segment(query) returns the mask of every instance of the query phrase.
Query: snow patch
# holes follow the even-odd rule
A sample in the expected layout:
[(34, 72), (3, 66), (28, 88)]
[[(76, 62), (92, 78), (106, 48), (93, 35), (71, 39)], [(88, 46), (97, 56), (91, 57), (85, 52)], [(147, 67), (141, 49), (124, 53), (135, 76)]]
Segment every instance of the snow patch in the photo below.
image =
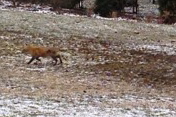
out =
[(19, 97), (9, 98), (1, 96), (0, 99), (0, 114), (4, 116), (15, 116), (13, 115), (23, 116), (27, 115), (34, 116), (50, 116), (69, 117), (78, 117), (82, 116), (87, 117), (133, 117), (146, 117), (150, 115), (155, 116), (160, 116), (167, 117), (165, 116), (174, 117), (176, 114), (175, 112), (168, 109), (153, 108), (149, 110), (148, 111), (142, 108), (135, 108), (131, 109), (127, 108), (115, 107), (109, 108), (111, 107), (101, 107), (94, 105), (95, 106), (84, 104), (76, 105), (73, 103), (67, 102), (63, 100), (59, 101), (60, 102), (54, 101), (44, 100), (30, 99), (25, 97), (21, 98)]
[(164, 52), (169, 55), (174, 55), (176, 52), (175, 53), (175, 49), (176, 48), (167, 46), (153, 45), (139, 45), (135, 48), (138, 50), (143, 50), (144, 49), (150, 51)]

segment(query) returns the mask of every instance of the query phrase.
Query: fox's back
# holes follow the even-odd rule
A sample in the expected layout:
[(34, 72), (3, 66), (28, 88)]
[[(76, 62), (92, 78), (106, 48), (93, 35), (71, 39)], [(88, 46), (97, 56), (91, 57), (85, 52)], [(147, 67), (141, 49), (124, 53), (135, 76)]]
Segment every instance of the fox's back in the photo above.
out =
[(30, 46), (28, 46), (24, 48), (22, 52), (25, 53), (30, 54), (32, 56), (44, 57), (49, 56), (47, 50), (48, 52), (48, 48), (44, 47)]

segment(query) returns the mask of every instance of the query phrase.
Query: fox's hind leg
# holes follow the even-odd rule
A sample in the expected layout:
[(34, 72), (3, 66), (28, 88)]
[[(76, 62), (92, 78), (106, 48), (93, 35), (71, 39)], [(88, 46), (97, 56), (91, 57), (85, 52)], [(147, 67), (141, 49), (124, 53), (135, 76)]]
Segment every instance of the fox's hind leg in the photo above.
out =
[(55, 56), (58, 58), (59, 58), (61, 65), (63, 63), (60, 55)]
[(52, 56), (52, 58), (55, 62), (54, 65), (56, 65), (58, 61), (57, 58), (58, 57)]

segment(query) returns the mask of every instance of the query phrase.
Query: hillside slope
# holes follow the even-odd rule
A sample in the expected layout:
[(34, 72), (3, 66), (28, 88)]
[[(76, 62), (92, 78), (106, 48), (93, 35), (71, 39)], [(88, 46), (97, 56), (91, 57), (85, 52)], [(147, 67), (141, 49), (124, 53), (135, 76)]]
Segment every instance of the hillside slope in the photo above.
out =
[[(108, 116), (112, 117), (118, 116), (161, 116), (165, 117), (176, 116), (176, 100), (175, 96), (176, 76), (175, 59), (176, 27), (173, 25), (163, 25), (138, 22), (134, 20), (94, 18), (88, 18), (83, 16), (59, 15), (48, 13), (39, 13), (23, 11), (9, 10), (0, 10), (0, 63), (0, 90), (0, 114), (4, 116), (55, 116), (78, 116), (82, 115), (92, 117)], [(30, 59), (28, 55), (21, 54), (21, 50), (25, 44), (31, 44), (55, 47), (61, 50), (65, 54), (64, 65), (53, 66), (50, 58), (42, 58), (42, 63), (38, 62), (27, 66), (26, 62)]]

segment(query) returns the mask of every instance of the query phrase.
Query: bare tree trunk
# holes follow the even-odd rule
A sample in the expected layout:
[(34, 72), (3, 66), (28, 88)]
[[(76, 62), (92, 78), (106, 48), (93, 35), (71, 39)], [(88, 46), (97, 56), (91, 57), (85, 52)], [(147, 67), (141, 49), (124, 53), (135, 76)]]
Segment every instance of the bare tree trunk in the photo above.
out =
[(135, 0), (133, 4), (133, 13), (136, 13), (137, 15), (138, 11), (138, 0)]

